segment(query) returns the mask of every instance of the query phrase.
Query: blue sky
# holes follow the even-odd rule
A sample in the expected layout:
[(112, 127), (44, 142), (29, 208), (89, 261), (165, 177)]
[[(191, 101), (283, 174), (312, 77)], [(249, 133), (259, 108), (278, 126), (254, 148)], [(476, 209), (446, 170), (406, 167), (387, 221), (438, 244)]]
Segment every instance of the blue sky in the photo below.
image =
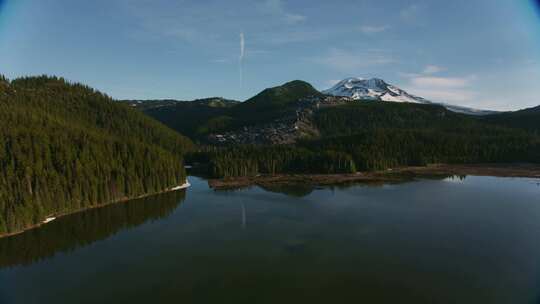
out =
[[(116, 98), (165, 98), (188, 99), (215, 96), (244, 100), (263, 89), (295, 79), (306, 80), (319, 89), (327, 89), (337, 80), (347, 77), (380, 77), (412, 93), (436, 101), (488, 109), (511, 110), (540, 104), (540, 16), (533, 0), (399, 0), (336, 0), (332, 1), (312, 0), (223, 0), (219, 1), (157, 0), (0, 0), (0, 73), (12, 78), (24, 75), (49, 74), (88, 84)], [(243, 78), (240, 82), (240, 33), (244, 34)]]

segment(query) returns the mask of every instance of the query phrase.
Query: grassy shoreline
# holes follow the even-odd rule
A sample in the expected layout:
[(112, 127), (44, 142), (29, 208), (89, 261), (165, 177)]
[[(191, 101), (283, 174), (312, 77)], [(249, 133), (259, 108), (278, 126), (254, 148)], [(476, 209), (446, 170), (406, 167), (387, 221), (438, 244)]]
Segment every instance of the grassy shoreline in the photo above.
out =
[(534, 164), (518, 163), (520, 164), (472, 164), (460, 165), (438, 164), (421, 167), (405, 167), (390, 169), (385, 171), (367, 172), (362, 172), (351, 174), (291, 174), (265, 175), (220, 179), (209, 179), (208, 183), (210, 187), (216, 190), (223, 190), (247, 187), (256, 185), (261, 186), (296, 184), (307, 184), (315, 186), (320, 186), (335, 185), (353, 183), (396, 183), (410, 181), (418, 178), (422, 178), (471, 175), (476, 176), (513, 177), (532, 178), (540, 178), (540, 165)]

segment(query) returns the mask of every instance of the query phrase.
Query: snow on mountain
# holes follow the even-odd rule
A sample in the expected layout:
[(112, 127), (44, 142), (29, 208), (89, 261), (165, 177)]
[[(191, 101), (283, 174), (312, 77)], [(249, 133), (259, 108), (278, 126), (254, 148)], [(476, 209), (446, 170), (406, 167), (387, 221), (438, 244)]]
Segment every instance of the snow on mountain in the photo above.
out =
[(395, 86), (388, 84), (384, 80), (376, 78), (367, 79), (357, 78), (348, 78), (341, 81), (331, 88), (322, 92), (325, 94), (335, 96), (349, 97), (356, 100), (371, 100), (376, 101), (399, 102), (417, 103), (426, 104), (438, 104), (443, 106), (449, 110), (455, 112), (473, 115), (486, 115), (496, 113), (492, 111), (479, 110), (465, 107), (451, 105), (443, 103), (438, 103), (432, 102), (420, 97), (410, 94), (403, 90)]
[(353, 78), (348, 78), (341, 81), (331, 88), (323, 92), (324, 94), (336, 96), (350, 97), (357, 100), (375, 100), (384, 101), (401, 102), (426, 103), (426, 101), (422, 98), (411, 95), (404, 91), (396, 87), (386, 83), (384, 80), (376, 78), (369, 79)]

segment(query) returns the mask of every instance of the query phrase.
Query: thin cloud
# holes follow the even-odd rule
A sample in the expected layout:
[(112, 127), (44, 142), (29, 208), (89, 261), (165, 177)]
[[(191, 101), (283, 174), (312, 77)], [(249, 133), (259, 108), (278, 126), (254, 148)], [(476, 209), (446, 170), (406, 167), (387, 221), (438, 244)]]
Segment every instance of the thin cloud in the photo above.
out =
[(287, 23), (293, 24), (295, 23), (304, 22), (307, 18), (306, 16), (294, 14), (286, 14), (285, 17), (287, 21)]
[(410, 22), (416, 21), (418, 18), (421, 10), (420, 6), (416, 4), (412, 4), (404, 8), (400, 11), (400, 17), (403, 21)]
[(217, 63), (221, 64), (226, 63), (230, 63), (230, 59), (222, 58), (217, 58), (219, 59), (214, 59), (210, 61), (213, 63)]
[(330, 88), (334, 86), (340, 82), (342, 80), (332, 79), (331, 80), (327, 80), (324, 84), (325, 87)]
[(306, 21), (307, 17), (303, 15), (288, 12), (284, 7), (282, 0), (266, 0), (263, 5), (264, 9), (269, 13), (279, 17), (289, 24), (293, 24), (300, 23)]
[(427, 66), (420, 74), (402, 74), (407, 80), (407, 84), (403, 87), (411, 93), (425, 98), (432, 101), (449, 103), (459, 105), (470, 106), (471, 102), (475, 99), (476, 93), (473, 89), (473, 85), (476, 79), (476, 76), (472, 75), (461, 77), (452, 77), (432, 76), (431, 74), (437, 73), (445, 69), (433, 65), (431, 66)]
[(278, 45), (294, 43), (301, 43), (313, 41), (317, 41), (327, 39), (330, 35), (335, 34), (335, 32), (327, 29), (319, 30), (308, 30), (299, 29), (295, 30), (289, 30), (285, 32), (273, 33), (267, 34), (269, 35), (259, 36), (259, 41), (265, 44), (269, 44)]
[(359, 28), (359, 29), (362, 33), (367, 34), (374, 34), (383, 32), (389, 29), (389, 26), (383, 25), (385, 26), (376, 26), (368, 25), (364, 25)]
[(272, 52), (268, 50), (262, 49), (255, 49), (249, 48), (251, 49), (246, 50), (246, 57), (260, 56), (265, 55), (271, 54)]
[(412, 87), (407, 89), (407, 91), (416, 95), (433, 101), (440, 102), (448, 103), (456, 105), (469, 106), (465, 103), (468, 103), (475, 98), (476, 94), (473, 91), (465, 89), (448, 89), (428, 88), (424, 88)]
[(327, 55), (315, 58), (312, 59), (315, 62), (340, 71), (347, 72), (357, 72), (359, 69), (374, 66), (390, 64), (396, 61), (386, 52), (375, 50), (368, 51), (354, 52), (336, 48), (331, 48)]
[(426, 74), (430, 75), (432, 74), (436, 74), (446, 70), (445, 68), (439, 66), (433, 65), (429, 65), (424, 68), (423, 73)]
[(448, 88), (461, 88), (465, 87), (469, 84), (471, 80), (470, 76), (462, 78), (454, 77), (439, 77), (422, 76), (416, 77), (411, 79), (411, 84), (415, 86), (427, 87)]
[[(192, 24), (193, 19), (185, 18), (180, 18), (173, 12), (185, 12), (180, 3), (169, 3), (162, 2), (158, 3), (147, 1), (129, 1), (125, 0), (121, 1), (123, 8), (137, 20), (137, 25), (130, 34), (131, 38), (150, 41), (161, 38), (166, 38), (172, 40), (180, 40), (188, 42), (196, 42), (198, 43), (215, 41), (217, 37), (216, 33), (205, 33), (198, 28), (195, 24)], [(193, 11), (191, 15), (197, 15)]]

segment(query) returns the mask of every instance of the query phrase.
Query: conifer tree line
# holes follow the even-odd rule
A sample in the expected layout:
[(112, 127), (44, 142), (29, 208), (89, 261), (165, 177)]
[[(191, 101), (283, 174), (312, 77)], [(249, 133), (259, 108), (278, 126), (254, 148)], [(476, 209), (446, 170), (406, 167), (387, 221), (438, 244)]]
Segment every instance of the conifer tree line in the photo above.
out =
[(198, 152), (186, 155), (187, 159), (190, 163), (197, 162), (201, 162), (207, 164), (208, 171), (206, 173), (213, 177), (227, 177), (250, 176), (261, 174), (273, 174), (296, 173), (312, 174), (323, 173), (349, 173), (356, 172), (355, 164), (350, 155), (336, 151), (326, 150), (312, 151), (301, 147), (289, 146), (266, 146), (244, 145), (242, 146), (235, 146), (226, 148), (208, 147)]
[(358, 132), (354, 135), (328, 138), (300, 143), (294, 146), (251, 146), (207, 148), (188, 156), (188, 161), (206, 163), (208, 167), (207, 172), (211, 177), (222, 178), (244, 176), (252, 176), (260, 174), (306, 173), (323, 174), (348, 173), (381, 170), (402, 166), (422, 166), (438, 163), (456, 164), (481, 163), (540, 162), (540, 142), (538, 138), (519, 132), (502, 132), (496, 136), (472, 135), (426, 130), (375, 129)]
[(189, 157), (190, 161), (208, 164), (208, 174), (214, 177), (230, 177), (261, 174), (292, 173), (316, 173), (323, 174), (381, 170), (402, 166), (420, 166), (437, 163), (461, 164), (472, 163), (485, 163), (540, 162), (540, 138), (536, 133), (487, 123), (480, 119), (448, 111), (441, 106), (366, 102), (354, 105), (339, 106), (323, 109), (315, 114), (315, 123), (322, 134), (320, 139), (305, 140), (294, 145), (284, 146), (255, 146), (206, 148)]
[(41, 76), (16, 79), (11, 82), (2, 76), (0, 82), (0, 234), (13, 232), (41, 222), (45, 217), (99, 205), (122, 199), (161, 191), (183, 183), (185, 178), (182, 154), (193, 149), (191, 141), (127, 106), (116, 103), (109, 97), (83, 85), (70, 83), (61, 78)]
[(352, 156), (358, 170), (363, 171), (383, 170), (394, 167), (405, 166), (422, 166), (439, 163), (456, 164), (491, 163), (540, 162), (540, 142), (538, 138), (521, 132), (507, 131), (501, 131), (498, 135), (465, 134), (427, 130), (376, 129), (374, 130), (365, 130), (349, 136), (329, 138), (304, 144), (307, 148), (319, 150), (331, 150), (340, 151)]

